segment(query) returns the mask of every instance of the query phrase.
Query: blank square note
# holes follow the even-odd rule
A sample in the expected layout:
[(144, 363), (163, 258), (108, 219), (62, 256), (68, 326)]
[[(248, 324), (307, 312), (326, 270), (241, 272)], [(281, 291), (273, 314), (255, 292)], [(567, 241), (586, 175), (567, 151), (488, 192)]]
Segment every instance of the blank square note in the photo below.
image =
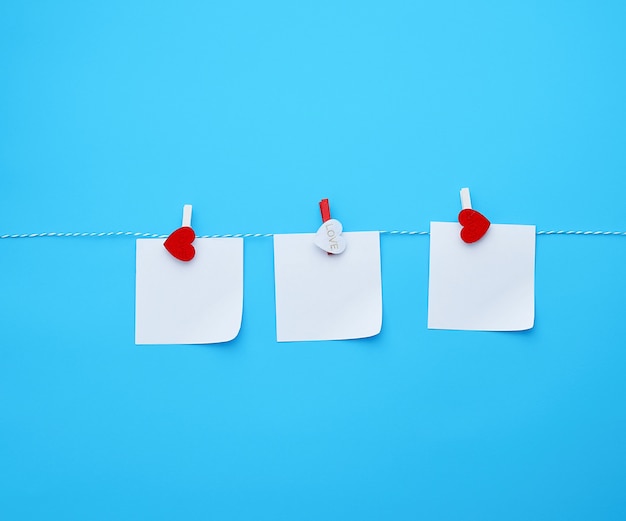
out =
[(274, 248), (277, 340), (281, 342), (292, 341), (352, 339), (374, 336), (380, 332), (382, 324), (382, 299), (379, 232), (349, 232), (343, 234), (347, 245), (345, 251), (338, 255), (329, 255), (314, 244), (315, 234), (282, 234), (274, 236)]
[(531, 329), (534, 324), (534, 287), (536, 226), (522, 225), (504, 225), (492, 224), (485, 236), (476, 243), (467, 244), (459, 238), (461, 227), (458, 223), (442, 222), (431, 222), (430, 235), (430, 262), (428, 304), (428, 327), (432, 329), (511, 331)]
[(196, 255), (190, 262), (183, 262), (175, 258), (164, 248), (162, 239), (138, 239), (136, 249), (136, 317), (135, 344), (204, 344), (226, 342), (235, 338), (240, 330), (243, 304), (243, 240), (239, 238), (201, 238), (194, 241)]

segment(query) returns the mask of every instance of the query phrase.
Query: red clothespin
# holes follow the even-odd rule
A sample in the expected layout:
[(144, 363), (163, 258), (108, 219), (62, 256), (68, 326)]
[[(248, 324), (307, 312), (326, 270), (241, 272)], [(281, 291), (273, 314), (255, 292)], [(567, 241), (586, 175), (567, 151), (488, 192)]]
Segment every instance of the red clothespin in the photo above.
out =
[(486, 233), (490, 226), (490, 221), (478, 211), (472, 209), (469, 188), (462, 188), (460, 193), (462, 209), (458, 216), (458, 221), (462, 227), (460, 234), (461, 239), (467, 243), (474, 243), (481, 239)]
[(329, 205), (329, 201), (326, 197), (326, 199), (322, 199), (319, 203), (322, 219), (323, 222), (326, 222), (331, 219), (330, 209)]
[(192, 244), (196, 236), (194, 231), (191, 227), (192, 205), (184, 205), (183, 212), (182, 226), (171, 233), (165, 241), (164, 246), (170, 254), (179, 260), (187, 262), (193, 259), (195, 255), (195, 249)]
[(330, 255), (337, 255), (342, 253), (346, 247), (346, 243), (345, 239), (342, 235), (343, 229), (341, 222), (331, 218), (329, 203), (328, 199), (322, 199), (319, 204), (323, 223), (315, 235), (315, 244)]

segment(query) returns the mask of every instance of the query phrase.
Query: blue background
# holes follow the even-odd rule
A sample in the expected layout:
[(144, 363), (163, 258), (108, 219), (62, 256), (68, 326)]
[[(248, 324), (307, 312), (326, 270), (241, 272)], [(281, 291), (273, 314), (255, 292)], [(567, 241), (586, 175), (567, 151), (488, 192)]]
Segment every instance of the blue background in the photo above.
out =
[[(624, 319), (626, 237), (537, 237), (536, 328), (522, 333), (427, 331), (428, 237), (382, 237), (384, 321), (380, 336), (358, 341), (277, 344), (275, 340), (272, 239), (246, 240), (244, 317), (240, 337), (228, 344), (208, 346), (134, 346), (134, 239), (11, 239), (0, 241), (0, 513), (2, 520), (58, 519), (393, 520), (621, 520), (626, 518), (626, 339)], [(329, 196), (333, 213), (348, 230), (397, 229), (427, 230), (430, 220), (454, 220), (459, 209), (458, 189), (469, 185), (475, 206), (496, 223), (536, 224), (539, 229), (626, 230), (626, 69), (626, 3), (619, 1), (418, 1), (44, 2), (3, 0), (0, 9), (0, 234), (76, 231), (132, 231), (168, 233), (179, 225), (183, 203), (194, 204), (194, 227), (199, 234), (311, 232), (319, 225), (318, 199)]]

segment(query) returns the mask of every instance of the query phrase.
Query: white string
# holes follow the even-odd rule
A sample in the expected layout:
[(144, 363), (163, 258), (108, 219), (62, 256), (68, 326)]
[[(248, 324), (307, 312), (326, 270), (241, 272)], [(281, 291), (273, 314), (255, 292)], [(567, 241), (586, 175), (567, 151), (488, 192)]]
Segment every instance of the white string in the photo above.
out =
[(537, 235), (576, 235), (613, 236), (626, 236), (626, 232), (614, 231), (567, 231), (559, 230), (557, 231), (551, 230), (549, 231), (537, 231)]
[[(124, 231), (116, 232), (53, 232), (22, 234), (10, 234), (0, 235), (0, 239), (24, 239), (29, 238), (62, 237), (84, 238), (93, 237), (124, 237), (147, 238), (161, 238), (165, 239), (169, 235), (159, 235), (159, 234)], [(626, 231), (583, 231), (561, 230), (536, 231), (537, 236), (548, 235), (574, 235), (597, 236), (626, 236)], [(276, 234), (268, 233), (241, 233), (239, 234), (227, 234), (205, 235), (197, 236), (197, 238), (266, 238), (272, 237)], [(394, 230), (390, 231), (379, 231), (380, 234), (393, 235), (423, 236), (429, 235), (429, 231), (415, 231)]]

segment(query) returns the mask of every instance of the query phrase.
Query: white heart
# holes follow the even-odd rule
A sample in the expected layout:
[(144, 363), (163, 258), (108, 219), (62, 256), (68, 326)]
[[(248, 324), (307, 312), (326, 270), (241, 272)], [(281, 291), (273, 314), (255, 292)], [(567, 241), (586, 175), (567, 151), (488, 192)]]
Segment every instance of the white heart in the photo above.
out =
[(322, 224), (316, 233), (314, 242), (318, 247), (327, 252), (333, 254), (340, 254), (346, 249), (346, 243), (345, 239), (342, 235), (343, 229), (341, 222), (335, 219), (330, 219)]

